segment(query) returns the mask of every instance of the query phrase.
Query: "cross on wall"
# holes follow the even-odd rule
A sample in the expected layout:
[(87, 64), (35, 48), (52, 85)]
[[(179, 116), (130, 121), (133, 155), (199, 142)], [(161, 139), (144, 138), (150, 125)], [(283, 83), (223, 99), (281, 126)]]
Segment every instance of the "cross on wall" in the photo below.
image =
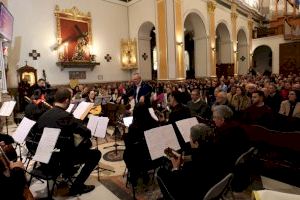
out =
[(29, 55), (29, 56), (33, 58), (33, 60), (37, 60), (38, 57), (40, 57), (40, 52), (39, 54), (36, 50), (32, 50), (31, 54), (30, 52)]
[(145, 53), (144, 52), (142, 56), (145, 61), (146, 61), (148, 57), (149, 56)]
[(106, 54), (106, 56), (104, 57), (107, 62), (110, 62), (112, 60), (112, 56), (111, 58), (110, 54)]

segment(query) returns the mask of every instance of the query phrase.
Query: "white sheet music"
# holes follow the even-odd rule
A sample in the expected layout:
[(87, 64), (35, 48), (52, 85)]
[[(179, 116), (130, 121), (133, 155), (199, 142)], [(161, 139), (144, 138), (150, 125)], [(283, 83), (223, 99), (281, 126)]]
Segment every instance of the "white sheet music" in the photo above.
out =
[(254, 193), (255, 200), (298, 200), (300, 199), (300, 195), (285, 193), (280, 192), (276, 191), (268, 190), (258, 190), (260, 191), (256, 191), (252, 192)]
[(87, 126), (87, 128), (91, 130), (91, 134), (94, 135), (96, 130), (99, 118), (98, 116), (90, 115), (89, 120)]
[(96, 130), (94, 136), (98, 137), (103, 138), (105, 137), (108, 124), (109, 120), (109, 118), (107, 117), (99, 117)]
[(16, 101), (6, 101), (8, 102), (4, 102), (0, 110), (0, 116), (6, 116), (6, 117), (10, 116), (13, 110), (15, 105), (16, 105)]
[(52, 128), (44, 128), (42, 136), (37, 148), (36, 152), (33, 158), (33, 160), (38, 161), (43, 163), (48, 164), (49, 161), (51, 157), (57, 141), (59, 135), (61, 130), (60, 129)]
[(190, 128), (195, 125), (199, 124), (199, 123), (195, 117), (191, 118), (185, 119), (178, 121), (176, 121), (176, 124), (180, 132), (183, 137), (185, 142), (189, 142), (190, 140)]
[(21, 122), (18, 126), (15, 132), (12, 137), (15, 141), (16, 142), (20, 144), (22, 144), (27, 136), (29, 132), (33, 126), (36, 122), (25, 117), (24, 117)]
[(151, 159), (154, 160), (161, 157), (165, 155), (164, 150), (168, 147), (169, 147), (175, 150), (179, 150), (180, 146), (173, 128), (172, 125), (165, 125), (167, 126), (163, 126), (145, 131), (144, 133), (149, 152), (150, 152)]
[(128, 127), (132, 124), (133, 118), (132, 116), (128, 117), (123, 118), (123, 121), (126, 127)]
[(159, 120), (155, 113), (153, 108), (148, 108), (150, 114), (153, 119), (157, 121)]
[(74, 111), (73, 114), (74, 117), (78, 119), (83, 119), (89, 111), (93, 105), (93, 103), (87, 102), (81, 102)]
[(69, 106), (66, 111), (70, 113), (71, 113), (72, 110), (75, 105), (76, 104), (69, 104)]

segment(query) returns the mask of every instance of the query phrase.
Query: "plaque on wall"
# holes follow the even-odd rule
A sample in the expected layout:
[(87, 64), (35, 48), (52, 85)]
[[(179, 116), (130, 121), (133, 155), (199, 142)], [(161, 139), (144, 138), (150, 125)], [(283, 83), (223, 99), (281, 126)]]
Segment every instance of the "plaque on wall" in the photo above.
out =
[(70, 80), (75, 79), (86, 79), (86, 72), (84, 71), (69, 71), (69, 78)]

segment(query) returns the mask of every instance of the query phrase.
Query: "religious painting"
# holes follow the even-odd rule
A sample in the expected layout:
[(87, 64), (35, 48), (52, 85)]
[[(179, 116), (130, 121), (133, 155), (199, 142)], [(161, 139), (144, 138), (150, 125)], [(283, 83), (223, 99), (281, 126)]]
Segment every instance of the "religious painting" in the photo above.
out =
[(87, 62), (91, 61), (92, 56), (90, 52), (91, 52), (92, 37), (91, 28), (91, 17), (90, 13), (83, 13), (75, 7), (70, 9), (66, 9), (60, 10), (58, 5), (56, 6), (55, 11), (56, 20), (57, 24), (57, 45), (53, 48), (58, 51), (59, 57), (59, 61), (64, 62)]

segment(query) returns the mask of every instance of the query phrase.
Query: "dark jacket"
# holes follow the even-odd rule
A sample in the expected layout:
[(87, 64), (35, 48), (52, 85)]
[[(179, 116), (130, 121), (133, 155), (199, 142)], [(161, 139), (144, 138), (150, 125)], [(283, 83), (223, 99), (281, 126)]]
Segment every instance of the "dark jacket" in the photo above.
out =
[(138, 92), (139, 93), (136, 93), (137, 89), (137, 86), (134, 85), (133, 88), (133, 95), (136, 100), (136, 96), (139, 102), (140, 97), (143, 96), (145, 97), (145, 104), (150, 105), (150, 100), (152, 89), (152, 87), (148, 84), (146, 82), (142, 81), (141, 83), (141, 87)]

